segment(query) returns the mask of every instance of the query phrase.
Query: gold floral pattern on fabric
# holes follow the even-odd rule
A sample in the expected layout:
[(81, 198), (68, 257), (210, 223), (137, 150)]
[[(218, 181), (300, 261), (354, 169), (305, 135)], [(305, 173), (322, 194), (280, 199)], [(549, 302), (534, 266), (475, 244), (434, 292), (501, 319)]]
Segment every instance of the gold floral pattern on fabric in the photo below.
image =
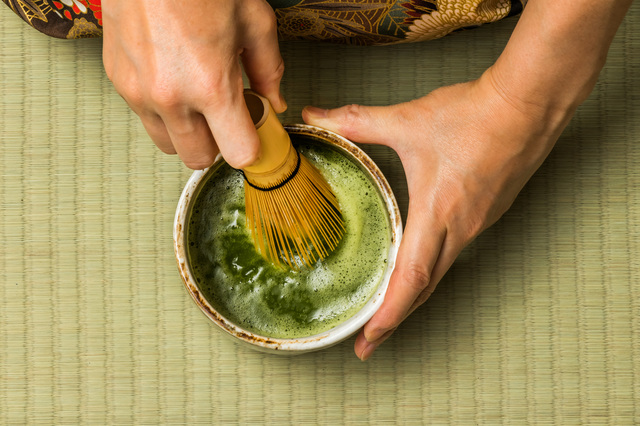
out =
[[(377, 27), (389, 13), (395, 1), (383, 0), (341, 0), (337, 1), (321, 0), (289, 0), (290, 7), (274, 8), (278, 24), (279, 39), (284, 40), (304, 39), (311, 40), (323, 40), (353, 44), (378, 44), (394, 42), (398, 40), (395, 36), (379, 32)], [(284, 6), (287, 0), (279, 0), (279, 5)]]
[[(265, 0), (273, 7), (278, 23), (278, 35), (281, 40), (321, 40), (355, 45), (384, 44), (428, 40), (442, 37), (456, 30), (474, 27), (520, 13), (527, 0)], [(3, 0), (11, 9), (33, 27), (51, 36), (62, 38), (73, 38), (96, 37), (102, 35), (101, 0)], [(214, 24), (216, 16), (210, 18)]]
[(324, 40), (348, 44), (387, 44), (411, 41), (419, 41), (439, 38), (462, 28), (474, 27), (520, 13), (525, 4), (525, 0), (283, 0), (269, 0), (275, 11), (278, 22), (279, 37), (283, 40), (301, 39), (314, 40)]
[(437, 2), (438, 9), (429, 14), (425, 14), (413, 21), (405, 35), (407, 41), (420, 41), (440, 38), (456, 30), (467, 27), (475, 26), (499, 20), (509, 15), (511, 4), (509, 0), (478, 0), (474, 1), (464, 0), (441, 0)]
[(87, 21), (85, 18), (75, 18), (73, 27), (70, 30), (66, 37), (68, 39), (74, 39), (87, 38), (98, 37), (102, 36), (102, 29), (98, 27), (95, 23)]
[(325, 25), (316, 13), (308, 12), (292, 12), (294, 13), (284, 14), (279, 21), (279, 33), (287, 37), (297, 38), (300, 37), (321, 34), (324, 29)]
[[(73, 38), (96, 37), (102, 35), (102, 29), (101, 0), (3, 0), (10, 8), (30, 25), (40, 31), (48, 35), (59, 38)], [(89, 23), (95, 26), (89, 32)]]
[(48, 21), (46, 14), (53, 8), (44, 0), (4, 0), (7, 5), (16, 13), (32, 26), (34, 19), (46, 22)]

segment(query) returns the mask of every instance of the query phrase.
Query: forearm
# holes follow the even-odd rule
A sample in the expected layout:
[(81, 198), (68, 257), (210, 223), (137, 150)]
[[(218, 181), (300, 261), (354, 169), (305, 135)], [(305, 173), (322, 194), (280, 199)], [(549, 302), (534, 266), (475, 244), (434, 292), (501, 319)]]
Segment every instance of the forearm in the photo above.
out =
[(561, 122), (566, 120), (580, 103), (584, 101), (592, 90), (605, 61), (610, 44), (630, 5), (633, 0), (530, 0), (503, 53), (487, 74), (493, 85), (515, 106), (526, 112), (541, 113), (544, 119), (554, 119)]

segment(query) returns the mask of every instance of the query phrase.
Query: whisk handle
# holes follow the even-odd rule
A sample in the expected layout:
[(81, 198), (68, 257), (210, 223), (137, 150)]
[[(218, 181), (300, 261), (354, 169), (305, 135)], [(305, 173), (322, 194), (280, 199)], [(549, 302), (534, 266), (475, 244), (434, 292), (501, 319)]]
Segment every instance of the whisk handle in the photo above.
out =
[[(244, 98), (256, 128), (261, 144), (261, 154), (258, 160), (250, 166), (244, 168), (243, 170), (253, 175), (266, 173), (270, 174), (278, 170), (283, 168), (288, 159), (291, 155), (290, 151), (292, 148), (290, 137), (278, 119), (268, 100), (252, 91), (248, 89), (244, 91)], [(290, 172), (290, 170), (284, 170), (284, 172)]]

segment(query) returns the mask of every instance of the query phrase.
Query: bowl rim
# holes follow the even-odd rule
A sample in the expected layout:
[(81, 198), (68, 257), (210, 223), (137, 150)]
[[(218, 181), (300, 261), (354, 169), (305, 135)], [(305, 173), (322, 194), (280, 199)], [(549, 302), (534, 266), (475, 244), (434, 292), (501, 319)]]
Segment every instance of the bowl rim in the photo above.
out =
[(209, 303), (200, 291), (190, 268), (187, 251), (186, 236), (187, 222), (194, 196), (210, 170), (223, 161), (221, 155), (217, 156), (212, 166), (203, 170), (194, 171), (184, 187), (177, 206), (173, 229), (174, 249), (179, 271), (186, 289), (202, 312), (228, 335), (248, 344), (253, 348), (269, 352), (290, 353), (300, 353), (318, 350), (337, 344), (359, 331), (378, 309), (383, 302), (395, 264), (403, 230), (401, 216), (396, 199), (388, 182), (378, 167), (362, 149), (347, 139), (331, 131), (314, 126), (303, 124), (289, 124), (284, 126), (287, 131), (294, 134), (313, 137), (329, 143), (339, 150), (348, 154), (351, 160), (359, 164), (362, 169), (368, 171), (369, 175), (385, 202), (391, 231), (391, 242), (387, 258), (387, 265), (382, 278), (375, 292), (361, 309), (349, 319), (326, 331), (312, 336), (297, 338), (274, 338), (259, 335), (243, 328), (226, 319)]

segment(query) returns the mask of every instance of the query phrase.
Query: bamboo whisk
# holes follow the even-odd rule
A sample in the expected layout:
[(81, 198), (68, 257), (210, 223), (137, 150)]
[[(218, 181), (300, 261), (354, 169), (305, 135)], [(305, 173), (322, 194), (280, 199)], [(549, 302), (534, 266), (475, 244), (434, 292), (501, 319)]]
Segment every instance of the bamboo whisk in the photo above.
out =
[(246, 89), (244, 97), (261, 142), (261, 157), (256, 163), (244, 168), (246, 221), (257, 251), (264, 257), (280, 267), (285, 262), (295, 270), (303, 263), (310, 266), (318, 260), (327, 257), (337, 246), (344, 234), (344, 225), (337, 200), (329, 185), (317, 169), (292, 146), (290, 138), (276, 116), (267, 99)]

